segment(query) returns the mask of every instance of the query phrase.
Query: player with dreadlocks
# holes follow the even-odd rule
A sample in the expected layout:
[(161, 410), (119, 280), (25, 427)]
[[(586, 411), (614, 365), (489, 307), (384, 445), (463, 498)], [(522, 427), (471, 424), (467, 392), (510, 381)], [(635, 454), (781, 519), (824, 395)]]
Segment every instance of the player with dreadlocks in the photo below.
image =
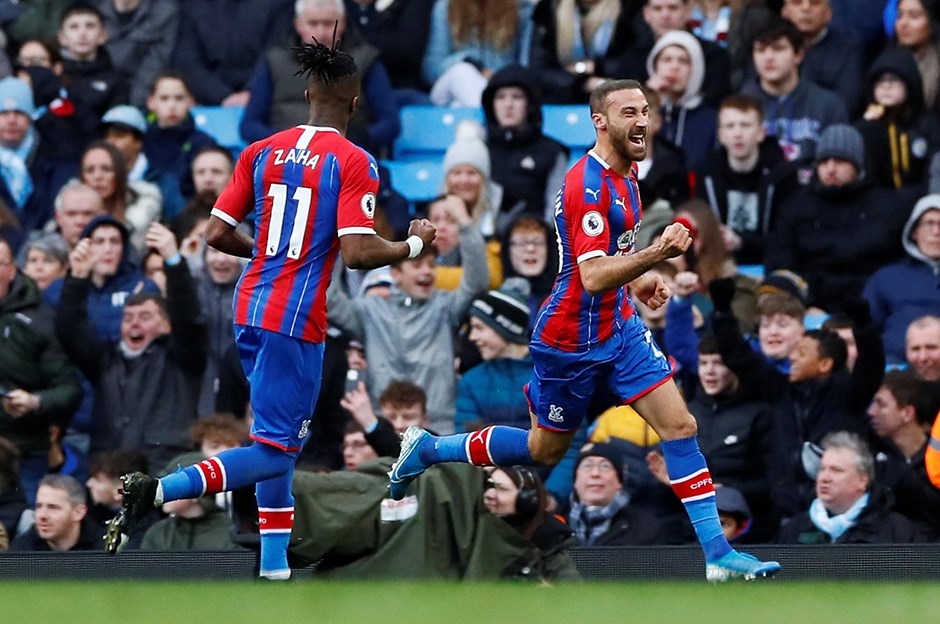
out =
[[(235, 339), (251, 390), (250, 399), (254, 416), (251, 446), (230, 450), (157, 480), (137, 472), (122, 477), (124, 498), (121, 512), (108, 524), (106, 551), (120, 553), (134, 524), (155, 506), (171, 500), (194, 498), (256, 483), (261, 543), (260, 576), (271, 579), (287, 579), (290, 575), (286, 552), (293, 523), (292, 479), (296, 458), (305, 440), (320, 387), (326, 325), (326, 293), (338, 251), (349, 268), (370, 269), (417, 256), (435, 238), (435, 230), (428, 220), (412, 220), (406, 242), (389, 242), (375, 233), (373, 220), (379, 183), (376, 159), (344, 137), (358, 103), (360, 75), (352, 57), (336, 48), (316, 42), (295, 48), (300, 75), (306, 75), (309, 122), (250, 145), (240, 154), (232, 180), (215, 203), (206, 232), (208, 244), (229, 254), (251, 259), (239, 281), (234, 302)], [(252, 211), (255, 215), (256, 241), (236, 228)]]

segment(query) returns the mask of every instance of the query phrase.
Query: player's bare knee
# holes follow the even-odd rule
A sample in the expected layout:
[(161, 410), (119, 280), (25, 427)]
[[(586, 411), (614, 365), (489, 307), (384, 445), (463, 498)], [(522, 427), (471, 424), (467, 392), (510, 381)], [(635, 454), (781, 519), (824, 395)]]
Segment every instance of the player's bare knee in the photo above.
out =
[(541, 465), (552, 466), (558, 464), (565, 454), (567, 449), (544, 445), (536, 447), (529, 450), (534, 462)]
[(697, 424), (694, 418), (691, 414), (687, 413), (683, 416), (669, 421), (661, 425), (662, 431), (658, 432), (661, 438), (665, 440), (673, 440), (691, 437), (697, 434)]

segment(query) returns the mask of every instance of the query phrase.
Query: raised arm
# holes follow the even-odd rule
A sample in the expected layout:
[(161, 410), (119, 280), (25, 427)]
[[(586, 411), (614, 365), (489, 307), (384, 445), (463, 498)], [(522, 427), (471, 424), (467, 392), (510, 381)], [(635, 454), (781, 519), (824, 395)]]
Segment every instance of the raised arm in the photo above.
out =
[(586, 291), (593, 296), (620, 287), (636, 280), (659, 261), (679, 256), (687, 250), (692, 242), (688, 229), (676, 222), (666, 228), (658, 243), (632, 254), (624, 256), (597, 256), (580, 262), (579, 269), (582, 283)]

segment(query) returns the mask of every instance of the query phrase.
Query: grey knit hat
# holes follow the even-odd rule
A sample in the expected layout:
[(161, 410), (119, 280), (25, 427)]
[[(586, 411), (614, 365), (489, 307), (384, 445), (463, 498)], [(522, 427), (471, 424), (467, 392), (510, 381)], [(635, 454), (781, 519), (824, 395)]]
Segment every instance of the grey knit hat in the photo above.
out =
[(853, 164), (859, 173), (863, 173), (865, 160), (865, 148), (863, 138), (858, 130), (848, 124), (833, 124), (823, 131), (816, 145), (816, 163), (830, 158), (847, 161)]

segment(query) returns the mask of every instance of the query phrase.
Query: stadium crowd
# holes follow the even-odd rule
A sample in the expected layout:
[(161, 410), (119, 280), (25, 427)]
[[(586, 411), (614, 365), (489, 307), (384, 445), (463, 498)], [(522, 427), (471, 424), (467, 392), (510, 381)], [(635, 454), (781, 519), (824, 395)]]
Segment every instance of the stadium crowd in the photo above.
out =
[[(0, 2), (0, 550), (100, 549), (105, 522), (120, 508), (119, 476), (135, 469), (159, 476), (246, 441), (252, 411), (232, 332), (232, 296), (244, 262), (205, 245), (203, 233), (212, 205), (232, 173), (239, 148), (197, 128), (192, 108), (239, 109), (242, 145), (307, 121), (303, 79), (295, 75), (290, 49), (300, 41), (340, 39), (363, 73), (360, 107), (348, 137), (381, 159), (392, 160), (405, 106), (480, 108), (483, 123), (461, 122), (451, 145), (439, 155), (440, 195), (427, 203), (404, 196), (384, 168), (375, 216), (381, 235), (402, 239), (413, 214), (425, 216), (437, 226), (437, 242), (413, 259), (368, 272), (337, 265), (330, 288), (323, 385), (299, 465), (307, 471), (294, 485), (331, 494), (350, 474), (399, 454), (399, 434), (415, 423), (442, 435), (499, 424), (529, 427), (529, 409), (521, 389), (532, 373), (528, 337), (558, 272), (553, 215), (564, 172), (582, 152), (543, 133), (543, 106), (582, 104), (603, 80), (630, 77), (646, 84), (652, 146), (638, 173), (645, 218), (633, 235), (643, 248), (675, 221), (690, 229), (695, 243), (686, 255), (653, 267), (673, 290), (670, 303), (657, 311), (635, 306), (676, 371), (716, 484), (723, 528), (735, 543), (895, 543), (940, 540), (940, 2), (931, 0), (122, 0)], [(537, 570), (566, 577), (573, 567), (558, 554), (571, 545), (689, 544), (695, 538), (667, 476), (655, 433), (629, 406), (595, 395), (589, 421), (564, 460), (550, 471), (506, 466), (475, 480), (476, 469), (452, 471), (467, 487), (466, 513), (500, 516), (544, 555)], [(258, 527), (250, 491), (167, 504), (135, 532), (131, 549), (236, 549)], [(419, 512), (407, 503), (389, 507), (378, 489), (372, 511), (384, 521), (403, 522)]]

